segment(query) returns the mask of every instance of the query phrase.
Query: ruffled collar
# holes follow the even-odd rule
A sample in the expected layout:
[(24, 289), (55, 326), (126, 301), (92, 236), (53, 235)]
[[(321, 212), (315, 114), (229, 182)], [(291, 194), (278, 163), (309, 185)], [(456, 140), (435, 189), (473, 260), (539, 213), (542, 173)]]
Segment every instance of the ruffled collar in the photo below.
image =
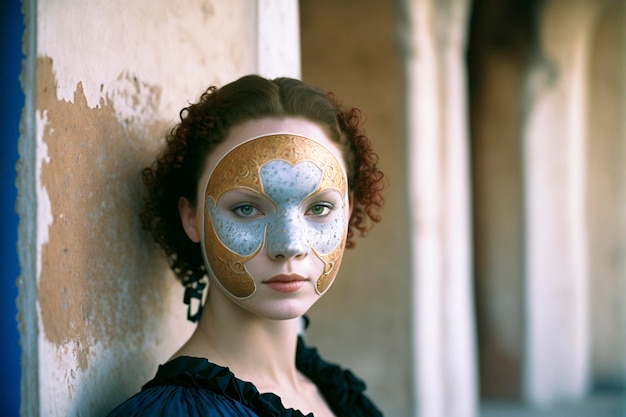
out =
[[(298, 410), (285, 408), (278, 396), (272, 393), (260, 393), (252, 383), (240, 380), (227, 368), (211, 363), (207, 359), (182, 356), (160, 366), (154, 379), (142, 387), (143, 390), (159, 386), (171, 385), (193, 388), (206, 389), (237, 401), (261, 416), (276, 417), (313, 417), (313, 414), (304, 415)], [(305, 375), (314, 382), (335, 414), (342, 417), (377, 417), (383, 415), (363, 393), (366, 387), (364, 383), (350, 372), (323, 360), (315, 349), (306, 347), (301, 337), (299, 336), (296, 355), (296, 367)]]
[(342, 417), (382, 417), (382, 414), (364, 394), (366, 387), (365, 383), (354, 375), (350, 370), (344, 369), (337, 365), (327, 362), (321, 358), (315, 348), (306, 347), (301, 337), (298, 340), (296, 359), (296, 366), (300, 371), (314, 382), (335, 414)]

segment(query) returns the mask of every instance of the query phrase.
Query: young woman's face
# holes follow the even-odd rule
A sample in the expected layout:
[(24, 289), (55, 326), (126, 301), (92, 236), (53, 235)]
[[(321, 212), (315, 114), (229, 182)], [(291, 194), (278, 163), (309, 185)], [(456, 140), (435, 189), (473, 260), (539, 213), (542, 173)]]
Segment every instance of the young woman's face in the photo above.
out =
[(304, 313), (331, 285), (337, 273), (345, 245), (350, 213), (345, 165), (339, 148), (318, 125), (302, 118), (252, 120), (234, 127), (224, 142), (209, 156), (199, 190), (199, 201), (203, 201), (200, 229), (205, 262), (212, 276), (226, 295), (247, 310), (274, 319), (296, 317)]

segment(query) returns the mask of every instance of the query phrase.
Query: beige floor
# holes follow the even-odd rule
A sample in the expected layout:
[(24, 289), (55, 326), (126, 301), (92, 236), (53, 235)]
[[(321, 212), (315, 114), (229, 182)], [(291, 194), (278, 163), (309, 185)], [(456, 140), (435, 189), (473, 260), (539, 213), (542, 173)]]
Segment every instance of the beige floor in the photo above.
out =
[(480, 417), (626, 417), (626, 396), (622, 393), (612, 393), (595, 395), (579, 403), (565, 404), (559, 406), (546, 409), (538, 409), (519, 404), (500, 402), (493, 402), (489, 401), (481, 403), (481, 408)]

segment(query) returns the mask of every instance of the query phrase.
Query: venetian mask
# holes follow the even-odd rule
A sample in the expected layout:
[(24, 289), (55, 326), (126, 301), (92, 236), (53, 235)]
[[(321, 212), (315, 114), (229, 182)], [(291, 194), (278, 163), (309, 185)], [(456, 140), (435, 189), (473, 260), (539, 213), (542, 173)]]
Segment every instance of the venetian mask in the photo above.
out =
[(315, 289), (319, 295), (327, 290), (336, 276), (345, 246), (349, 220), (346, 171), (333, 152), (314, 139), (291, 134), (270, 134), (248, 140), (228, 151), (219, 161), (210, 175), (205, 190), (203, 251), (206, 263), (222, 287), (234, 297), (246, 299), (255, 293), (257, 284), (246, 268), (246, 263), (257, 255), (285, 252), (289, 257), (289, 251), (304, 249), (307, 255), (318, 257), (323, 265), (315, 279)]

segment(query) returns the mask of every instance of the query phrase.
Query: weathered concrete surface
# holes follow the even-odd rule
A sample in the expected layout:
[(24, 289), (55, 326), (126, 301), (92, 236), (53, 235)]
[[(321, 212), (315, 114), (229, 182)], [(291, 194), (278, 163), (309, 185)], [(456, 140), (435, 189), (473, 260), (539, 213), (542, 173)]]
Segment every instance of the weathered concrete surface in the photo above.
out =
[[(95, 411), (105, 405), (109, 396), (121, 396), (137, 387), (134, 377), (148, 377), (161, 348), (172, 349), (159, 335), (165, 333), (171, 312), (169, 308), (154, 309), (168, 299), (176, 282), (165, 271), (161, 257), (147, 235), (141, 233), (137, 214), (141, 209), (143, 192), (138, 168), (148, 164), (154, 139), (162, 137), (166, 126), (164, 122), (143, 123), (141, 133), (128, 129), (117, 119), (114, 106), (105, 98), (94, 108), (89, 108), (80, 82), (71, 102), (57, 99), (52, 59), (42, 57), (37, 62), (37, 116), (39, 120), (41, 146), (46, 152), (40, 156), (39, 191), (38, 205), (50, 211), (39, 210), (40, 219), (47, 219), (46, 237), (40, 241), (38, 292), (40, 389), (43, 415), (53, 415), (63, 407), (71, 414), (81, 409), (87, 396)], [(147, 102), (157, 106), (159, 88), (142, 85), (135, 80), (138, 92), (143, 88), (150, 97)], [(100, 386), (97, 374), (106, 375), (108, 381)], [(116, 351), (116, 355), (103, 363), (102, 358)], [(182, 336), (182, 332), (169, 333), (174, 340)]]
[[(27, 54), (22, 82), (27, 99), (20, 142), (19, 187), (20, 240), (17, 244), (23, 271), (20, 278), (19, 319), (23, 350), (22, 414), (52, 416), (101, 415), (141, 387), (193, 329), (186, 321), (181, 288), (168, 270), (159, 249), (140, 228), (138, 217), (144, 196), (139, 170), (151, 161), (168, 128), (177, 120), (178, 111), (210, 85), (219, 85), (257, 69), (257, 27), (262, 16), (257, 15), (256, 3), (247, 0), (224, 2), (203, 0), (163, 2), (144, 0), (130, 2), (81, 0), (43, 1), (24, 3), (27, 26), (24, 46)], [(292, 63), (287, 72), (298, 68)]]

